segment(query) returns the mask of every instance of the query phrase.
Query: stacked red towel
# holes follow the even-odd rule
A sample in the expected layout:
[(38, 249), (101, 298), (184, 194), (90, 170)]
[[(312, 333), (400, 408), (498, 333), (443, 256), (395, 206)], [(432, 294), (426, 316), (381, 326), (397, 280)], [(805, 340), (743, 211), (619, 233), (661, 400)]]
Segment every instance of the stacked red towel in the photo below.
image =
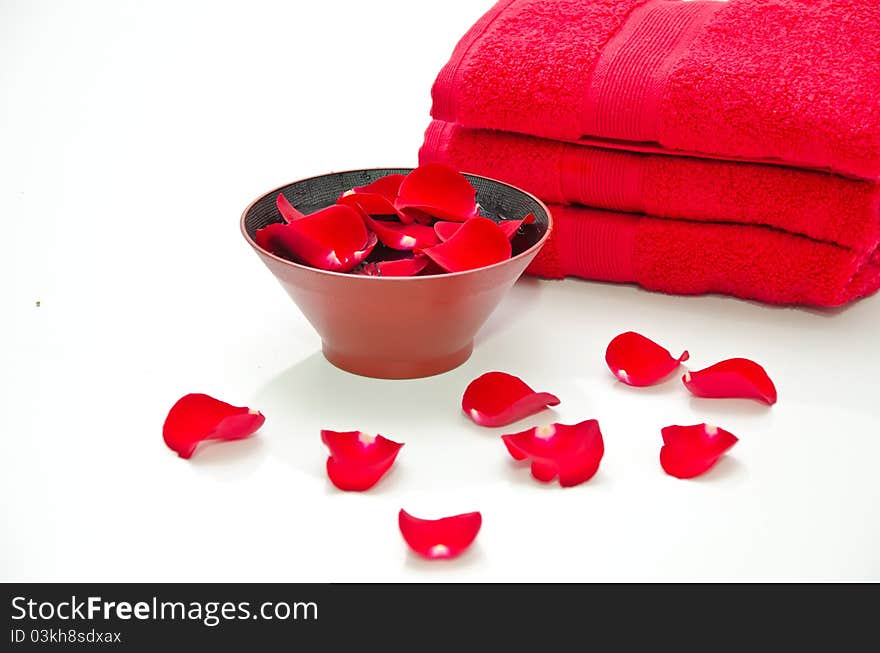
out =
[(880, 3), (851, 0), (733, 0), (729, 2), (662, 0), (501, 0), (465, 35), (435, 83), (432, 116), (419, 160), (444, 161), (466, 171), (507, 180), (554, 204), (555, 234), (530, 271), (549, 277), (573, 276), (629, 282), (672, 293), (721, 292), (770, 302), (838, 305), (878, 290), (880, 279), (880, 89)]

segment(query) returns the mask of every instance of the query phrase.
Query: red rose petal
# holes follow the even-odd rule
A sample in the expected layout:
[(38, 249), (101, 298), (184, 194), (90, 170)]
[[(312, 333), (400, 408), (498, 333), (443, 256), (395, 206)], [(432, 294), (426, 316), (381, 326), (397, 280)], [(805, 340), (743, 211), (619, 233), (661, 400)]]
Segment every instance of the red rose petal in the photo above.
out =
[(531, 462), (530, 469), (531, 473), (534, 478), (542, 482), (547, 483), (551, 482), (557, 475), (559, 468), (556, 463), (542, 460), (534, 460)]
[(515, 434), (503, 435), (502, 439), (510, 454), (517, 460), (531, 459), (531, 473), (538, 481), (549, 482), (558, 474), (560, 485), (564, 487), (576, 486), (587, 481), (595, 475), (604, 454), (604, 443), (599, 425), (596, 420), (588, 420), (575, 425), (554, 424), (532, 428)]
[(288, 224), (275, 223), (257, 231), (255, 239), (258, 245), (278, 255), (298, 259), (315, 268), (339, 272), (349, 271), (365, 260), (377, 243), (377, 237), (368, 231), (358, 211), (348, 206), (333, 205)]
[(190, 458), (199, 442), (207, 439), (230, 440), (242, 439), (252, 434), (261, 427), (265, 420), (263, 414), (245, 407), (236, 407), (205, 394), (194, 393), (185, 395), (175, 403), (169, 412), (163, 426), (163, 437), (167, 446), (183, 458)]
[(492, 427), (503, 426), (519, 420), (543, 410), (549, 406), (556, 406), (561, 402), (555, 395), (544, 392), (536, 392), (518, 377), (498, 371), (485, 373), (471, 382), (465, 390), (462, 400), (462, 409), (474, 422), (482, 426)]
[(394, 204), (397, 209), (402, 211), (414, 209), (427, 213), (436, 218), (461, 222), (477, 215), (478, 209), (475, 200), (476, 191), (467, 179), (455, 169), (440, 163), (430, 163), (418, 167), (406, 176), (401, 183)]
[(663, 445), (660, 452), (660, 463), (666, 473), (677, 478), (686, 479), (695, 477), (705, 472), (717, 463), (721, 456), (738, 442), (738, 438), (729, 432), (711, 425), (700, 424), (691, 426), (669, 426), (662, 429)]
[(380, 435), (372, 436), (359, 431), (341, 432), (321, 430), (321, 439), (331, 452), (326, 465), (328, 476), (332, 483), (338, 488), (345, 491), (364, 491), (372, 487), (392, 466), (403, 444), (392, 441)]
[(434, 230), (440, 241), (444, 242), (448, 240), (456, 233), (463, 223), (446, 221), (436, 221), (433, 226)]
[(744, 358), (734, 358), (722, 361), (703, 370), (688, 372), (681, 378), (685, 386), (696, 397), (711, 398), (753, 398), (772, 406), (777, 400), (777, 391), (774, 384), (762, 366), (755, 362)]
[(431, 226), (435, 220), (432, 216), (420, 210), (407, 208), (409, 209), (395, 209), (400, 221), (404, 224), (417, 224)]
[(397, 197), (401, 183), (406, 176), (402, 174), (391, 174), (380, 178), (370, 184), (353, 188), (351, 192), (365, 194), (374, 194), (384, 197), (389, 203), (393, 203)]
[(512, 253), (510, 242), (502, 230), (490, 219), (479, 217), (468, 220), (448, 241), (422, 251), (447, 272), (459, 272), (487, 266), (509, 259)]
[(427, 257), (421, 256), (395, 260), (372, 262), (365, 265), (362, 273), (367, 276), (401, 277), (416, 276), (426, 268), (430, 261)]
[[(529, 214), (521, 220), (503, 220), (497, 223), (509, 240), (512, 240), (517, 233), (520, 227), (524, 224), (532, 224), (535, 220), (534, 214)], [(434, 223), (434, 231), (442, 242), (449, 240), (458, 230), (464, 224), (460, 222), (438, 221)]]
[(304, 217), (304, 214), (297, 210), (286, 198), (283, 194), (279, 193), (276, 199), (276, 206), (285, 222), (289, 223)]
[(439, 275), (446, 274), (446, 271), (430, 259), (428, 257), (424, 257), (428, 262), (426, 266), (420, 273), (421, 276), (426, 276)]
[(435, 245), (440, 241), (432, 227), (416, 224), (397, 224), (390, 222), (384, 222), (375, 220), (364, 213), (362, 217), (367, 225), (377, 236), (380, 242), (393, 249), (402, 250), (424, 249)]
[(337, 199), (337, 204), (345, 205), (362, 210), (369, 215), (392, 215), (400, 217), (391, 202), (381, 195), (368, 193), (357, 193), (349, 192), (348, 194), (344, 194)]
[(419, 224), (424, 225), (431, 226), (435, 220), (435, 218), (429, 214), (416, 209), (405, 209), (398, 214), (401, 215), (401, 219), (405, 222), (404, 218), (411, 220)]
[(522, 225), (534, 223), (536, 218), (533, 214), (529, 214), (520, 220), (503, 220), (498, 223), (503, 232), (505, 233), (509, 240), (512, 240)]
[(471, 545), (481, 528), (482, 521), (481, 512), (467, 513), (435, 520), (427, 520), (414, 517), (401, 508), (399, 515), (399, 528), (405, 541), (414, 552), (428, 559), (451, 559), (461, 554)]
[[(354, 208), (359, 208), (371, 216), (380, 215), (397, 215), (403, 224), (412, 224), (417, 221), (421, 224), (430, 224), (434, 220), (417, 209), (398, 210), (394, 205), (400, 185), (405, 175), (395, 174), (383, 177), (372, 183), (365, 186), (356, 187), (344, 193), (337, 199), (337, 203), (348, 205)], [(427, 217), (427, 221), (423, 221), (423, 217)]]
[(620, 381), (632, 386), (647, 386), (658, 382), (673, 372), (680, 364), (689, 358), (689, 353), (685, 350), (679, 358), (673, 358), (669, 351), (642, 335), (634, 332), (625, 332), (615, 337), (608, 345), (605, 358), (609, 368)]

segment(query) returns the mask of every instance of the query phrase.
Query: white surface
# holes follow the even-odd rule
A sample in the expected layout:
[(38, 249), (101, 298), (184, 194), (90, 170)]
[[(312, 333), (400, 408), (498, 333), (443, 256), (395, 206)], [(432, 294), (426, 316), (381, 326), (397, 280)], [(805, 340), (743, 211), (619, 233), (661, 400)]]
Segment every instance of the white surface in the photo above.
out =
[[(236, 3), (8, 2), (0, 4), (0, 187), (2, 300), (0, 482), (0, 580), (287, 580), (298, 581), (537, 580), (880, 579), (880, 411), (877, 394), (879, 300), (876, 296), (837, 313), (775, 308), (720, 297), (680, 298), (598, 283), (521, 281), (481, 332), (473, 359), (451, 374), (410, 382), (374, 381), (340, 372), (321, 359), (318, 338), (238, 234), (238, 214), (252, 198), (281, 183), (335, 169), (413, 164), (428, 117), (430, 84), (460, 35), (492, 3), (460, 0), (435, 16), (413, 1)], [(597, 477), (574, 490), (538, 484), (510, 461), (497, 435), (468, 422), (457, 407), (467, 381), (489, 369), (506, 369), (563, 398), (556, 412), (538, 415), (534, 423), (599, 418), (608, 450)], [(738, 354), (763, 362), (778, 384), (781, 402), (769, 409), (753, 402), (692, 400), (676, 381), (641, 391), (617, 384), (602, 361), (605, 345), (618, 331), (641, 330), (677, 352), (688, 347), (695, 369)], [(257, 438), (205, 447), (190, 462), (179, 459), (161, 443), (161, 423), (174, 400), (192, 390), (261, 409), (269, 418)], [(407, 442), (391, 474), (368, 494), (340, 494), (325, 479), (320, 427), (374, 431)], [(454, 563), (426, 563), (408, 554), (395, 525), (399, 507), (427, 518), (479, 508), (485, 523), (474, 549)], [(715, 422), (742, 438), (728, 457), (702, 479), (686, 482), (665, 476), (658, 463), (661, 426)]]

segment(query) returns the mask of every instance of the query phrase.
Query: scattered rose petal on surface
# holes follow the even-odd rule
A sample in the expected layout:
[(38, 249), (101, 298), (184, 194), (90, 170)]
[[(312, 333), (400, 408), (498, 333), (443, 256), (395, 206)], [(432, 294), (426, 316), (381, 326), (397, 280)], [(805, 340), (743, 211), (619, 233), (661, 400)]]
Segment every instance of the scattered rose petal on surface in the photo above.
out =
[(777, 391), (772, 381), (762, 366), (748, 359), (742, 358), (734, 358), (722, 361), (703, 370), (688, 372), (682, 377), (683, 384), (694, 396), (706, 398), (752, 398), (772, 406), (777, 400)]
[(520, 220), (501, 220), (498, 224), (509, 240), (513, 239), (522, 225), (526, 225), (534, 223), (536, 218), (533, 214), (529, 214)]
[(440, 163), (428, 163), (413, 170), (401, 182), (394, 205), (398, 210), (405, 211), (414, 209), (443, 220), (464, 221), (477, 215), (478, 209), (475, 199), (476, 191), (467, 179), (455, 169)]
[(454, 558), (461, 554), (472, 544), (482, 525), (481, 512), (467, 513), (435, 520), (420, 519), (409, 514), (402, 508), (399, 513), (399, 528), (404, 539), (412, 550), (423, 557), (434, 560)]
[(426, 268), (430, 261), (427, 257), (421, 256), (415, 256), (417, 257), (394, 260), (371, 262), (365, 264), (362, 273), (366, 276), (403, 277), (416, 276)]
[(517, 460), (530, 460), (532, 476), (541, 482), (551, 482), (558, 473), (560, 485), (564, 487), (572, 487), (588, 481), (596, 473), (604, 453), (604, 443), (598, 422), (592, 419), (573, 425), (555, 424), (537, 427), (513, 434), (503, 435), (502, 439), (512, 457)]
[(479, 217), (468, 220), (449, 240), (421, 251), (447, 272), (459, 272), (487, 266), (509, 259), (512, 252), (510, 242), (500, 227), (490, 219)]
[(444, 242), (448, 240), (456, 233), (463, 223), (446, 221), (438, 221), (434, 223), (434, 230), (440, 241)]
[(283, 194), (279, 193), (276, 199), (276, 206), (285, 222), (289, 223), (304, 217), (304, 214), (299, 211), (294, 207), (292, 205)]
[(560, 401), (555, 395), (544, 392), (536, 392), (518, 377), (502, 372), (495, 371), (484, 374), (472, 381), (465, 390), (462, 400), (462, 411), (478, 425), (490, 427), (504, 426), (534, 414), (549, 407), (558, 405)]
[(655, 384), (671, 374), (683, 362), (689, 359), (688, 351), (684, 351), (678, 359), (674, 358), (670, 352), (653, 341), (636, 332), (625, 332), (612, 339), (606, 350), (605, 360), (610, 370), (621, 382), (633, 386), (646, 386)]
[(299, 260), (315, 268), (338, 272), (349, 271), (365, 260), (378, 241), (377, 237), (368, 231), (360, 213), (353, 208), (343, 205), (333, 205), (288, 224), (274, 223), (257, 231), (255, 240), (259, 246), (279, 256)]
[(227, 440), (235, 440), (248, 437), (261, 427), (265, 420), (262, 414), (246, 407), (236, 407), (205, 394), (195, 393), (185, 395), (176, 402), (169, 412), (163, 426), (163, 437), (166, 445), (181, 457), (187, 459), (191, 457), (198, 443), (208, 439)]
[(695, 477), (705, 472), (715, 465), (722, 455), (738, 442), (738, 438), (729, 432), (712, 425), (700, 424), (689, 426), (667, 426), (661, 430), (664, 444), (660, 452), (660, 463), (666, 473), (677, 478), (686, 479)]
[(439, 242), (439, 238), (432, 227), (416, 224), (398, 224), (391, 222), (384, 222), (375, 220), (368, 215), (364, 214), (362, 216), (368, 228), (374, 232), (382, 244), (393, 249), (400, 250), (424, 249), (434, 246)]
[(392, 441), (380, 435), (373, 436), (359, 431), (340, 432), (329, 430), (321, 430), (321, 441), (327, 446), (330, 452), (326, 465), (327, 473), (332, 483), (338, 488), (345, 491), (364, 491), (374, 486), (393, 464), (403, 444)]

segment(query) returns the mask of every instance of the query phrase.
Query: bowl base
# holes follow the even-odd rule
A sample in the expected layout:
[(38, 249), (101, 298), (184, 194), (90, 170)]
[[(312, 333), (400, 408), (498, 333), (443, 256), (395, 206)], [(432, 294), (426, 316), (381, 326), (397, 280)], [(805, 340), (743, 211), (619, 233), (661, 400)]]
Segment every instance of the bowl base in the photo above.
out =
[(351, 373), (368, 377), (386, 379), (410, 379), (428, 377), (449, 371), (459, 366), (469, 359), (473, 350), (473, 340), (463, 348), (455, 352), (438, 357), (423, 359), (400, 361), (390, 360), (386, 358), (364, 357), (354, 356), (333, 350), (324, 342), (323, 347), (323, 353), (326, 360), (338, 368)]

